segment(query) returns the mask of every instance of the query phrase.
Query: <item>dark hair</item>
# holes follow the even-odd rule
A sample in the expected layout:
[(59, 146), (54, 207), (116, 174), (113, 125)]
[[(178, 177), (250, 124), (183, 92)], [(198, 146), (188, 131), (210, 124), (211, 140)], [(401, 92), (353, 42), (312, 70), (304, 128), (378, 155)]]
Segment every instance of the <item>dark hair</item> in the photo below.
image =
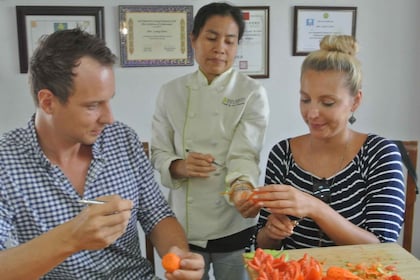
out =
[(49, 35), (45, 35), (41, 37), (39, 45), (32, 55), (30, 63), (29, 79), (32, 93), (35, 103), (38, 107), (37, 93), (42, 89), (49, 89), (64, 105), (73, 89), (73, 80), (74, 74), (73, 69), (78, 66), (81, 58), (87, 56), (91, 57), (103, 65), (108, 66), (114, 65), (116, 58), (115, 56), (106, 45), (104, 41), (96, 36), (77, 28), (73, 29), (57, 31)]
[(215, 15), (224, 16), (230, 16), (234, 19), (238, 26), (239, 31), (238, 38), (238, 42), (242, 38), (245, 28), (245, 24), (243, 18), (242, 12), (239, 8), (226, 3), (218, 2), (214, 2), (201, 7), (198, 11), (194, 19), (192, 34), (196, 39), (199, 35), (201, 30), (209, 18)]

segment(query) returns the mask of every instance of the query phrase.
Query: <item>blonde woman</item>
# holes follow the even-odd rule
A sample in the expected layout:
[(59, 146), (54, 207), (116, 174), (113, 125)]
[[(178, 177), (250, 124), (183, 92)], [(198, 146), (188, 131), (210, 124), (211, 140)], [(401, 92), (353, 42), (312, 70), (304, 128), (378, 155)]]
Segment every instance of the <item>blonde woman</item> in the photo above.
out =
[(301, 68), (300, 111), (303, 119), (309, 129), (309, 133), (281, 141), (273, 147), (269, 155), (266, 171), (265, 184), (254, 198), (260, 200), (261, 210), (256, 238), (256, 245), (263, 248), (286, 249), (310, 247), (387, 242), (396, 242), (403, 222), (404, 204), (405, 199), (401, 157), (397, 147), (393, 142), (373, 133), (363, 133), (353, 130), (350, 126), (355, 120), (354, 114), (362, 101), (362, 77), (360, 64), (355, 55), (357, 51), (357, 43), (352, 36), (327, 36), (320, 42), (320, 50), (313, 52), (306, 57)]

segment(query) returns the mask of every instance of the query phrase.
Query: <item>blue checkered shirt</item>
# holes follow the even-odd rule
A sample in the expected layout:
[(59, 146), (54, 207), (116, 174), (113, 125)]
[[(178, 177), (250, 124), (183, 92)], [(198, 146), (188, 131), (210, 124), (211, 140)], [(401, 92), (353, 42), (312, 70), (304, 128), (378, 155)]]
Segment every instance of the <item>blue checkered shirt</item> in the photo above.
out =
[[(133, 201), (141, 210), (133, 210), (126, 232), (110, 246), (102, 250), (86, 250), (75, 253), (41, 279), (143, 279), (155, 279), (150, 263), (141, 255), (137, 224), (137, 220), (147, 234), (163, 218), (174, 215), (154, 179), (153, 171), (135, 132), (121, 123), (116, 122), (107, 126), (93, 146), (93, 158), (86, 177), (84, 199), (92, 199), (104, 195), (118, 194), (122, 197)], [(0, 140), (0, 250), (5, 250), (7, 239), (16, 245), (27, 242), (76, 216), (84, 206), (77, 202), (81, 198), (59, 167), (50, 163), (39, 146), (34, 125), (33, 117), (26, 128), (17, 129), (5, 134)]]

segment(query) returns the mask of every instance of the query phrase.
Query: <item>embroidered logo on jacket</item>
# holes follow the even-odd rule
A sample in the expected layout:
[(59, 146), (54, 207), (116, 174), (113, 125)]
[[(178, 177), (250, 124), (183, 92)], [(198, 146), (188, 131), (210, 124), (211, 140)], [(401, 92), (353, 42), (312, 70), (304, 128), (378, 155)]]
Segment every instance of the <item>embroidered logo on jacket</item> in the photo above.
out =
[(226, 97), (225, 98), (224, 96), (222, 104), (223, 103), (225, 105), (230, 106), (234, 106), (243, 105), (245, 103), (245, 99), (244, 97), (236, 99), (230, 99)]

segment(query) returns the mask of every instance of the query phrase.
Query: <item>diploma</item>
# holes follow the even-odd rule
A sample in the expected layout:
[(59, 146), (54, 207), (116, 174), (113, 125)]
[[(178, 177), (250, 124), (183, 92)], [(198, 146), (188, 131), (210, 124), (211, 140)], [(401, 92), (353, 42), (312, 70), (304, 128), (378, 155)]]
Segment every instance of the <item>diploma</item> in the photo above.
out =
[(174, 65), (192, 65), (192, 53), (189, 41), (189, 26), (190, 22), (189, 13), (184, 10), (174, 10), (169, 8), (169, 6), (156, 6), (156, 9), (150, 9), (149, 5), (147, 10), (135, 9), (131, 6), (127, 6), (131, 8), (125, 11), (124, 20), (120, 23), (122, 26), (121, 43), (123, 58), (123, 66), (151, 66)]
[(242, 38), (239, 44), (235, 60), (234, 67), (251, 76), (258, 77), (268, 77), (268, 21), (268, 7), (258, 7), (253, 9), (243, 7), (242, 9), (245, 26), (245, 30)]
[(294, 33), (295, 40), (294, 55), (306, 55), (307, 53), (320, 49), (319, 44), (322, 38), (327, 35), (355, 35), (355, 27), (356, 9), (351, 7), (348, 8), (344, 7), (337, 7), (336, 9), (332, 7), (328, 7), (310, 8), (306, 7), (302, 8), (296, 7), (295, 14), (295, 35)]

